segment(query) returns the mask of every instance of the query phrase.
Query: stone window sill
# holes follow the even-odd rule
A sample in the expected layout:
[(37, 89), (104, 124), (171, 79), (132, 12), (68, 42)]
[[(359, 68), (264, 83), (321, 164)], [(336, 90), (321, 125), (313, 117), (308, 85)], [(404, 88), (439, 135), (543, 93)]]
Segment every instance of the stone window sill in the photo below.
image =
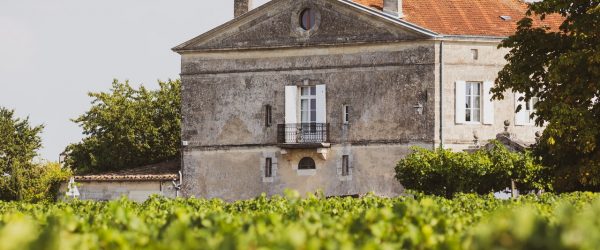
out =
[(352, 175), (349, 175), (345, 176), (341, 176), (339, 177), (340, 181), (352, 181)]
[(316, 175), (316, 169), (306, 169), (300, 170), (301, 169), (297, 170), (297, 174), (300, 176), (312, 176)]

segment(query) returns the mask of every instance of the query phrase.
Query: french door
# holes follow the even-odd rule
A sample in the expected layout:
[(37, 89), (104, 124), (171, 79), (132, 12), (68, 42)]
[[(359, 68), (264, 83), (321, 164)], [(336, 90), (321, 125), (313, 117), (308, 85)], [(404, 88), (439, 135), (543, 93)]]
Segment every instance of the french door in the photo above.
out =
[(301, 138), (298, 138), (300, 142), (310, 141), (316, 137), (317, 127), (316, 129), (317, 105), (316, 86), (308, 86), (306, 87), (301, 87), (300, 103), (301, 131)]

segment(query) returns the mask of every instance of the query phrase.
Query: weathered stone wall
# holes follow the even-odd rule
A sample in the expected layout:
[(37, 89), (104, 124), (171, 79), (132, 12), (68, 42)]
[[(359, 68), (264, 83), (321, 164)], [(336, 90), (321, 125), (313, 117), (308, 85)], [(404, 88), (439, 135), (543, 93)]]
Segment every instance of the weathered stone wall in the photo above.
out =
[[(366, 146), (357, 146), (336, 144), (330, 149), (326, 161), (313, 149), (304, 149), (288, 150), (286, 154), (282, 154), (279, 147), (242, 147), (226, 148), (218, 150), (189, 150), (185, 153), (184, 184), (184, 195), (209, 198), (221, 198), (229, 201), (234, 200), (255, 198), (264, 192), (269, 195), (282, 194), (285, 189), (298, 190), (301, 194), (312, 193), (321, 190), (327, 196), (353, 195), (373, 192), (378, 195), (393, 197), (402, 194), (403, 189), (399, 182), (394, 179), (394, 164), (410, 152), (410, 146), (416, 145), (431, 148), (432, 144), (373, 144)], [(264, 174), (263, 166), (265, 157), (274, 157), (274, 177), (270, 180), (263, 178)], [(296, 169), (302, 157), (312, 157), (316, 163), (316, 171)], [(350, 176), (341, 176), (341, 161), (342, 155), (350, 155)]]
[[(224, 57), (218, 60), (215, 54), (185, 54), (183, 58), (183, 137), (191, 147), (227, 145), (273, 145), (277, 141), (277, 126), (266, 127), (264, 123), (264, 105), (273, 106), (273, 123), (284, 123), (285, 85), (300, 85), (305, 81), (327, 85), (327, 122), (331, 124), (331, 141), (338, 144), (343, 140), (354, 143), (427, 141), (433, 143), (434, 99), (432, 95), (434, 91), (434, 49), (431, 43), (401, 43), (396, 45), (374, 46), (363, 46), (329, 49), (311, 49), (218, 54)], [(351, 105), (350, 125), (343, 131), (342, 105)], [(423, 114), (417, 114), (414, 106), (420, 102), (424, 107)]]
[[(133, 181), (125, 182), (93, 181), (91, 182), (77, 182), (80, 195), (79, 199), (84, 200), (88, 200), (105, 201), (118, 199), (124, 196), (136, 202), (143, 202), (150, 196), (154, 194), (170, 198), (176, 198), (176, 191), (171, 182), (151, 181)], [(59, 190), (59, 199), (63, 199), (67, 190), (67, 184), (63, 183)]]
[[(431, 147), (434, 139), (434, 51), (433, 42), (403, 42), (394, 44), (379, 45), (342, 46), (335, 48), (315, 48), (237, 52), (184, 53), (182, 62), (183, 100), (183, 140), (188, 142), (184, 156), (184, 194), (188, 196), (218, 197), (230, 200), (254, 197), (263, 192), (270, 194), (280, 193), (286, 188), (296, 189), (303, 193), (323, 190), (326, 195), (341, 195), (374, 192), (384, 195), (398, 195), (403, 189), (393, 177), (395, 163), (409, 152), (409, 146), (415, 143)], [(285, 97), (284, 88), (288, 85), (300, 85), (307, 80), (313, 84), (325, 84), (327, 88), (327, 121), (330, 125), (332, 147), (325, 161), (314, 149), (290, 150), (283, 156), (277, 146), (277, 126), (266, 127), (264, 120), (264, 105), (272, 105), (273, 123), (284, 123)], [(341, 181), (337, 172), (343, 148), (351, 148), (352, 164), (356, 169), (351, 180)], [(278, 161), (278, 176), (271, 182), (263, 182), (260, 169), (267, 154)], [(295, 170), (300, 159), (308, 155), (317, 161), (316, 175), (305, 176)], [(345, 126), (342, 121), (343, 105), (351, 105), (350, 123)], [(423, 113), (418, 115), (414, 105), (423, 104)]]
[[(508, 120), (511, 124), (509, 132), (514, 133), (518, 139), (528, 143), (535, 143), (535, 132), (544, 129), (530, 125), (524, 126), (515, 125), (515, 94), (507, 91), (504, 100), (494, 100), (494, 121), (493, 125), (475, 124), (456, 124), (455, 115), (455, 82), (459, 80), (470, 81), (495, 81), (499, 72), (506, 63), (504, 57), (508, 51), (504, 49), (497, 49), (498, 41), (445, 41), (443, 52), (444, 67), (443, 80), (443, 131), (444, 143), (447, 147), (461, 150), (473, 145), (474, 133), (478, 133), (482, 145), (489, 139), (495, 139), (497, 134), (504, 131), (504, 121)], [(478, 53), (478, 60), (473, 60), (471, 49), (476, 49)], [(439, 110), (436, 115), (436, 128), (439, 126)], [(436, 129), (436, 143), (439, 143), (439, 129)], [(436, 96), (439, 101), (438, 91), (439, 86), (436, 90)], [(439, 42), (435, 52), (439, 53)], [(436, 81), (439, 81), (439, 72), (436, 76)], [(436, 67), (436, 73), (440, 69)], [(439, 54), (437, 58), (439, 63)]]

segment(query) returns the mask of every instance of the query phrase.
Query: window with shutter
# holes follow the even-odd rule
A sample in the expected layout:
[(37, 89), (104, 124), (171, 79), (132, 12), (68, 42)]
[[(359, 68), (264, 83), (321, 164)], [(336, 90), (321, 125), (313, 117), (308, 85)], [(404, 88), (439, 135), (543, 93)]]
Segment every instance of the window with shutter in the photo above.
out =
[(465, 86), (465, 122), (481, 122), (481, 83), (477, 82), (467, 82)]
[(494, 123), (494, 104), (492, 100), (491, 88), (493, 87), (493, 81), (477, 82), (456, 81), (455, 100), (456, 104), (455, 109), (455, 118), (457, 124), (476, 123), (480, 124), (481, 123), (490, 125)]
[(495, 115), (494, 104), (492, 100), (491, 88), (493, 87), (493, 82), (491, 81), (485, 81), (483, 84), (483, 100), (482, 98), (483, 106), (483, 124), (485, 124), (489, 125), (494, 124), (494, 117)]
[(465, 96), (466, 82), (464, 81), (456, 81), (455, 90), (455, 120), (456, 124), (464, 124), (465, 122), (465, 115), (466, 117), (465, 110), (466, 105)]
[(286, 86), (285, 89), (285, 123), (288, 124), (293, 124), (297, 123), (298, 112), (297, 108), (298, 96), (298, 87), (296, 86)]
[(327, 123), (326, 112), (326, 85), (316, 85), (316, 122), (319, 123)]
[(534, 97), (527, 101), (524, 100), (525, 96), (523, 93), (515, 93), (515, 109), (516, 111), (520, 105), (520, 111), (515, 113), (515, 125), (522, 126), (530, 125), (534, 125), (534, 118), (531, 118), (535, 111), (535, 106), (539, 99), (538, 97)]

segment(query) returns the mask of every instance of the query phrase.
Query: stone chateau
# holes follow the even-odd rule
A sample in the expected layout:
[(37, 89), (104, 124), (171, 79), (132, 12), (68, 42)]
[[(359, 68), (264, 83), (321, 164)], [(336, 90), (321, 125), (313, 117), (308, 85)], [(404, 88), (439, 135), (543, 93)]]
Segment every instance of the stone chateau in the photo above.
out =
[[(504, 120), (511, 121), (510, 131), (526, 142), (533, 142), (537, 131), (529, 117), (532, 105), (527, 103), (521, 112), (514, 113), (519, 94), (507, 93), (504, 100), (492, 102), (490, 92), (498, 72), (506, 62), (503, 58), (507, 51), (497, 49), (499, 41), (515, 32), (517, 21), (524, 16), (527, 3), (517, 0), (274, 0), (254, 9), (251, 0), (234, 0), (234, 19), (172, 49), (181, 56), (183, 132), (182, 195), (230, 200), (253, 198), (261, 193), (280, 194), (287, 188), (303, 193), (321, 190), (328, 196), (356, 195), (371, 192), (384, 196), (394, 196), (403, 193), (403, 185), (394, 179), (394, 168), (398, 160), (410, 153), (412, 146), (432, 148), (441, 146), (461, 150), (474, 146), (474, 135), (483, 143), (504, 129)], [(550, 19), (539, 25), (556, 25)]]

